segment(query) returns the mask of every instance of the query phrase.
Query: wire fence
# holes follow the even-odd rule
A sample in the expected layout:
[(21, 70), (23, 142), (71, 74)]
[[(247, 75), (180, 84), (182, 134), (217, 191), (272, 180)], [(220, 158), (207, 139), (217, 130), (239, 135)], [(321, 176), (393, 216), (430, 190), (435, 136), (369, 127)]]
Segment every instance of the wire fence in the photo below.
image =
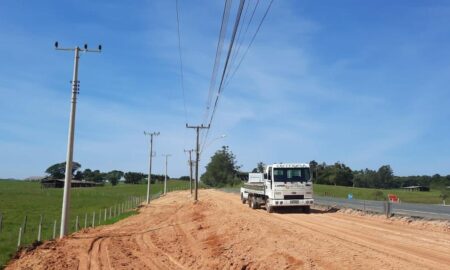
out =
[[(51, 240), (59, 238), (60, 230), (60, 218), (45, 212), (40, 213), (24, 214), (22, 218), (18, 217), (21, 213), (16, 213), (15, 216), (5, 214), (0, 211), (0, 269), (2, 269), (11, 256), (18, 250), (31, 245), (35, 245), (47, 240)], [(112, 204), (108, 207), (100, 207), (83, 211), (77, 209), (76, 214), (71, 216), (68, 232), (70, 234), (82, 230), (114, 223), (128, 216), (142, 204), (146, 202), (146, 196), (130, 196), (123, 200)], [(168, 185), (167, 192), (186, 190), (190, 189), (189, 180), (184, 183), (179, 183), (172, 185)], [(156, 194), (152, 194), (151, 200), (157, 199), (164, 194), (160, 191)]]

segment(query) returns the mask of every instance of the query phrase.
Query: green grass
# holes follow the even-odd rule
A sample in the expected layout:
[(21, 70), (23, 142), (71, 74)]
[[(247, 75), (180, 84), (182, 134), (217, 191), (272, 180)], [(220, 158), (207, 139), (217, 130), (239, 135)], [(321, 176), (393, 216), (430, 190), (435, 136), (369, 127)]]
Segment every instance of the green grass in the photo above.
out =
[[(441, 192), (438, 190), (432, 190), (428, 192), (410, 191), (399, 189), (388, 189), (356, 188), (342, 186), (322, 185), (318, 184), (314, 184), (313, 187), (314, 194), (320, 196), (328, 196), (340, 198), (347, 198), (348, 194), (352, 193), (354, 199), (371, 200), (384, 200), (388, 194), (392, 194), (396, 195), (400, 198), (401, 202), (417, 203), (432, 204), (441, 204), (443, 200), (439, 197)], [(226, 186), (221, 189), (226, 189), (237, 190), (243, 185)], [(376, 196), (378, 191), (382, 192), (382, 196)]]
[[(37, 237), (38, 226), (41, 214), (43, 216), (42, 237), (43, 240), (51, 239), (53, 234), (53, 226), (55, 219), (57, 222), (57, 230), (56, 235), (59, 236), (59, 231), (63, 189), (59, 189), (51, 188), (42, 190), (39, 182), (12, 181), (0, 180), (0, 212), (3, 216), (2, 227), (0, 234), (0, 270), (17, 248), (17, 240), (19, 232), (19, 227), (22, 226), (25, 216), (27, 216), (27, 226), (22, 238), (22, 243), (25, 245), (32, 243)], [(101, 225), (110, 224), (128, 216), (134, 213), (133, 211), (123, 213), (119, 216), (109, 219), (109, 208), (127, 202), (132, 197), (140, 197), (145, 198), (146, 192), (146, 184), (140, 184), (134, 185), (130, 184), (120, 184), (116, 186), (106, 185), (102, 187), (88, 188), (72, 188), (71, 197), (70, 220), (70, 233), (74, 232), (76, 216), (79, 216), (79, 226), (84, 227), (86, 212), (88, 216), (87, 222), (88, 226), (92, 223), (92, 216), (94, 211), (96, 214), (96, 225), (98, 222), (98, 214), (100, 210), (102, 214)], [(170, 180), (168, 183), (168, 190), (183, 189), (189, 188), (189, 183), (185, 181)], [(162, 183), (152, 184), (152, 194), (156, 194), (162, 190)], [(107, 222), (104, 221), (104, 209), (107, 208)]]
[[(402, 202), (418, 203), (433, 204), (438, 204), (443, 203), (439, 196), (441, 191), (436, 190), (432, 190), (428, 192), (410, 191), (399, 189), (386, 189), (356, 188), (340, 186), (322, 185), (315, 184), (313, 187), (314, 189), (314, 194), (320, 196), (330, 196), (342, 198), (347, 198), (348, 193), (352, 193), (354, 199), (371, 200), (384, 200), (388, 194), (393, 194), (399, 197)], [(383, 194), (383, 196), (376, 196), (376, 191), (381, 191)]]

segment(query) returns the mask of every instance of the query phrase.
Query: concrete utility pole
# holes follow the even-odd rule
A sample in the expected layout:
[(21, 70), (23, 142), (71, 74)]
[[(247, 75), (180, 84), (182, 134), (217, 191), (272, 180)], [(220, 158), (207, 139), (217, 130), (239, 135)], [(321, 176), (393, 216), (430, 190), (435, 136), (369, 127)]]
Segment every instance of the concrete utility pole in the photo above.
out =
[(190, 190), (191, 196), (193, 191), (192, 188), (192, 164), (193, 166), (192, 157), (192, 152), (195, 150), (191, 149), (189, 150), (184, 150), (184, 152), (188, 152), (189, 154), (189, 159), (190, 175)]
[(199, 133), (200, 129), (209, 129), (211, 125), (205, 126), (203, 124), (199, 126), (190, 126), (187, 124), (186, 123), (186, 128), (192, 128), (196, 129), (196, 136), (197, 134), (196, 143), (196, 152), (195, 171), (196, 169), (195, 178), (195, 189), (194, 200), (197, 201), (198, 199), (198, 170), (200, 150), (199, 139)]
[(79, 56), (79, 51), (86, 52), (101, 52), (101, 45), (98, 46), (98, 49), (93, 50), (88, 48), (87, 44), (85, 44), (83, 49), (79, 48), (78, 46), (74, 48), (60, 48), (57, 41), (54, 45), (56, 50), (69, 51), (75, 51), (74, 60), (74, 64), (72, 84), (71, 108), (70, 115), (69, 123), (68, 140), (66, 160), (65, 179), (64, 189), (63, 194), (63, 198), (61, 219), (60, 238), (62, 238), (68, 233), (69, 229), (69, 221), (70, 197), (70, 193), (72, 177), (73, 148), (74, 142), (75, 121), (76, 109), (77, 94), (79, 94), (78, 68)]
[(165, 172), (164, 187), (164, 195), (166, 195), (167, 191), (167, 175), (168, 161), (168, 157), (172, 155), (170, 154), (166, 154), (162, 156), (165, 156)]
[(147, 196), (146, 203), (149, 204), (150, 202), (150, 194), (151, 178), (152, 166), (153, 148), (153, 136), (157, 136), (160, 135), (160, 132), (148, 132), (144, 131), (144, 135), (149, 136), (150, 136), (150, 148), (149, 167), (148, 179), (147, 192)]

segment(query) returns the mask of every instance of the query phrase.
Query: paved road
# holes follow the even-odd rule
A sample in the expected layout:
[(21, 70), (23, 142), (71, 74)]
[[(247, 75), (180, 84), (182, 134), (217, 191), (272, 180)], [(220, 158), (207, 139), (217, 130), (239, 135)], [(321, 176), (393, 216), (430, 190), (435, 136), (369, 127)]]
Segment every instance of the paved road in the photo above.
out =
[[(432, 219), (441, 219), (450, 220), (450, 205), (448, 206), (427, 204), (403, 203), (391, 203), (391, 212), (395, 215), (399, 215)], [(380, 213), (385, 213), (384, 201), (358, 200), (354, 199), (350, 200), (342, 198), (314, 196), (315, 204), (329, 206), (343, 207), (348, 208)], [(239, 188), (227, 188), (222, 190), (226, 192), (239, 193)]]
[[(391, 214), (425, 218), (434, 219), (443, 219), (450, 220), (450, 206), (426, 204), (404, 203), (391, 203)], [(384, 202), (380, 201), (362, 200), (358, 200), (354, 199), (350, 200), (341, 198), (325, 197), (315, 196), (315, 203), (320, 205), (324, 205), (350, 208), (354, 209), (383, 213), (385, 208)]]

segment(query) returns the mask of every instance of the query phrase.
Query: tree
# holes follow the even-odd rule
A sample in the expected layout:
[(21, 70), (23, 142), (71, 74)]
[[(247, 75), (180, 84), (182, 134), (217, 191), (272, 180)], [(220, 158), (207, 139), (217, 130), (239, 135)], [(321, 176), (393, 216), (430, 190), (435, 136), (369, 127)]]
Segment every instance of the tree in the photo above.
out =
[(108, 179), (113, 186), (117, 185), (120, 179), (124, 176), (124, 172), (116, 170), (115, 170), (108, 172), (106, 175), (106, 179)]
[(342, 163), (335, 163), (335, 169), (336, 169), (334, 182), (335, 180), (335, 185), (346, 186), (353, 186), (353, 178), (354, 176), (352, 170), (344, 164)]
[(134, 172), (128, 172), (124, 174), (125, 182), (125, 183), (130, 184), (138, 184), (144, 179), (146, 175), (142, 173)]
[[(61, 162), (63, 163), (58, 163), (51, 166), (45, 171), (46, 173), (50, 174), (51, 177), (55, 179), (61, 179), (65, 177), (66, 162)], [(78, 170), (81, 166), (80, 164), (76, 162), (72, 162), (72, 174), (73, 176), (74, 172)]]
[(190, 179), (190, 177), (188, 176), (183, 176), (179, 177), (179, 180), (185, 181), (189, 181)]
[(310, 164), (310, 169), (312, 173), (312, 176), (313, 180), (317, 179), (317, 172), (318, 164), (315, 160), (311, 160), (313, 161), (310, 161), (309, 166)]
[(85, 169), (83, 173), (83, 178), (85, 181), (98, 182), (96, 183), (103, 182), (105, 179), (105, 174), (100, 172), (99, 170), (95, 170), (93, 171), (89, 169)]
[(384, 165), (380, 167), (377, 172), (377, 181), (374, 185), (378, 188), (388, 188), (389, 186), (393, 181), (394, 176), (393, 171), (390, 166), (391, 165)]
[(441, 189), (440, 197), (443, 201), (445, 204), (446, 199), (450, 197), (450, 191), (448, 190), (443, 189), (442, 191)]
[(240, 180), (237, 176), (238, 171), (240, 167), (236, 163), (236, 158), (234, 154), (229, 150), (228, 146), (223, 146), (221, 150), (216, 151), (214, 155), (211, 158), (211, 160), (206, 167), (206, 171), (201, 177), (201, 181), (207, 185), (217, 187), (224, 186), (228, 184), (234, 185), (236, 183), (240, 182)]

